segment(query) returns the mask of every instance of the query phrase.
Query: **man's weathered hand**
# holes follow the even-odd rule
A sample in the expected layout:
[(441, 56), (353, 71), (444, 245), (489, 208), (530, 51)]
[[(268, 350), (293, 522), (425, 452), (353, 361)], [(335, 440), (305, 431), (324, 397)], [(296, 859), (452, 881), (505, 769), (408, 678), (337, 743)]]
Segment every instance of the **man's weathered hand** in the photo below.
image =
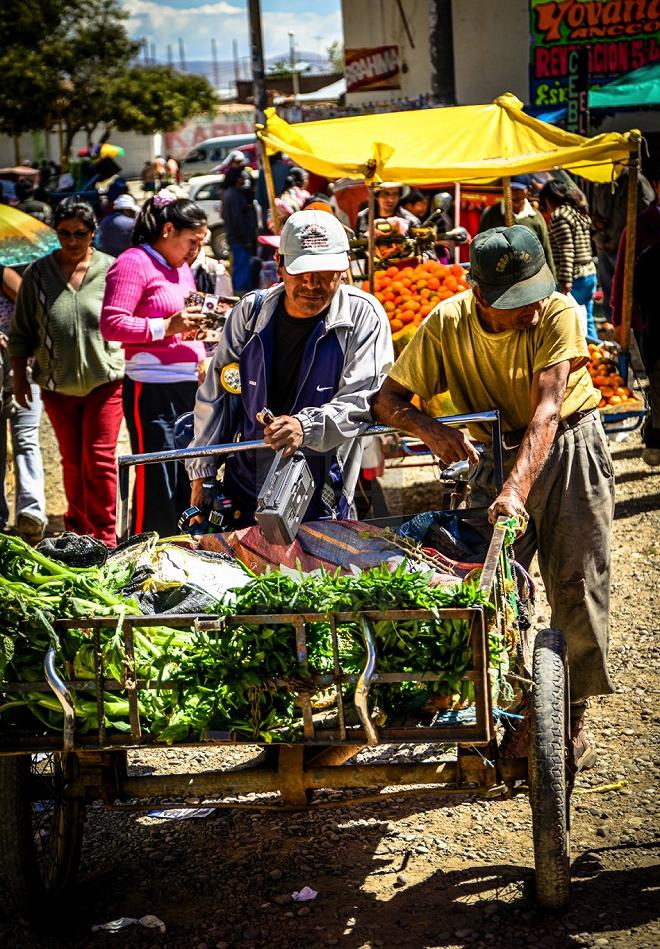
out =
[(490, 523), (495, 523), (498, 517), (503, 515), (508, 517), (515, 516), (519, 516), (528, 519), (528, 513), (525, 507), (525, 504), (514, 488), (505, 486), (502, 491), (488, 509), (488, 516)]
[[(203, 485), (206, 479), (204, 478), (191, 479), (191, 494), (190, 507), (197, 507), (202, 511), (204, 496)], [(192, 517), (190, 522), (193, 524), (198, 524), (203, 522), (204, 516), (200, 514)]]
[(303, 430), (300, 421), (294, 417), (284, 415), (276, 417), (264, 430), (264, 441), (275, 450), (285, 449), (285, 456), (289, 456), (303, 444)]
[(467, 436), (462, 431), (451, 428), (441, 423), (433, 422), (423, 436), (424, 442), (439, 459), (446, 465), (466, 459), (472, 464), (477, 464), (479, 460), (479, 455)]

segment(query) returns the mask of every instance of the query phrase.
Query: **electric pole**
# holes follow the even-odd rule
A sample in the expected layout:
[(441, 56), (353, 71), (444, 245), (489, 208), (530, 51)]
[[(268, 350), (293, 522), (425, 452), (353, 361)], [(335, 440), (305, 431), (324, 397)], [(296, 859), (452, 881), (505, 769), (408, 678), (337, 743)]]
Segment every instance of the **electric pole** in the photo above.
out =
[(238, 98), (238, 84), (241, 78), (240, 69), (240, 65), (238, 53), (238, 44), (236, 39), (233, 39), (232, 42), (233, 56), (234, 70), (234, 75), (236, 86), (236, 95)]
[(216, 42), (215, 37), (211, 39), (212, 54), (213, 70), (214, 84), (217, 92), (220, 84), (219, 67), (218, 59)]
[(185, 72), (186, 70), (186, 65), (184, 45), (183, 39), (179, 37), (178, 41), (179, 51), (180, 71)]
[(265, 120), (265, 110), (267, 106), (267, 100), (265, 82), (262, 29), (261, 20), (260, 0), (249, 0), (248, 4), (251, 57), (253, 81), (253, 92), (254, 102), (257, 113), (257, 121), (263, 124)]
[(290, 59), (290, 64), (292, 72), (292, 88), (294, 105), (297, 105), (299, 92), (299, 81), (298, 72), (296, 67), (295, 34), (292, 30), (287, 33), (289, 37)]

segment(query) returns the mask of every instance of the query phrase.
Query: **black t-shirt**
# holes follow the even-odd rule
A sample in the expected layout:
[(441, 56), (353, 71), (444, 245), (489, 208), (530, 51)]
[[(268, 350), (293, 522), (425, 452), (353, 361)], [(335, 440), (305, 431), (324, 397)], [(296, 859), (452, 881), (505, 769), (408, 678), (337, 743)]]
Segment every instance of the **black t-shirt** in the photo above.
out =
[(272, 362), (268, 397), (270, 410), (277, 416), (290, 414), (297, 393), (304, 350), (310, 336), (320, 321), (324, 320), (324, 313), (308, 318), (293, 318), (285, 312), (283, 297), (279, 302), (275, 316), (276, 321), (273, 358)]

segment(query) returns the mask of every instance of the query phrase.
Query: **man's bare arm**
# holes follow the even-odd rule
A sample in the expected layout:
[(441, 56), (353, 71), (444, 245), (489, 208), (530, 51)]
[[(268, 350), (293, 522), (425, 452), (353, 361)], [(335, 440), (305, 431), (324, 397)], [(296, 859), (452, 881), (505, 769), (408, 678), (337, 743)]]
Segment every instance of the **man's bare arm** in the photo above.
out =
[(556, 434), (570, 370), (570, 361), (566, 360), (533, 374), (531, 391), (532, 417), (522, 441), (512, 470), (504, 485), (501, 493), (489, 509), (490, 520), (494, 522), (499, 514), (526, 514), (525, 505), (532, 487), (543, 468)]
[(413, 406), (410, 401), (414, 393), (388, 377), (372, 402), (372, 413), (378, 421), (416, 436), (428, 446), (434, 454), (447, 464), (466, 459), (476, 464), (480, 457), (465, 434), (435, 421)]

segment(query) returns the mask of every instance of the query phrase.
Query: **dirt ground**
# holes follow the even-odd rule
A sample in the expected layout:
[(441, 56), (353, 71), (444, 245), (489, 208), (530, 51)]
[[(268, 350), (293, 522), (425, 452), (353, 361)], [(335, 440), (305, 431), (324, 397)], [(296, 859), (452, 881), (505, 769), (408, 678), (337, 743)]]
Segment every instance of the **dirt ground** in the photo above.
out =
[[(618, 689), (615, 695), (594, 702), (589, 719), (600, 753), (597, 768), (578, 776), (572, 807), (572, 905), (566, 914), (545, 918), (534, 911), (530, 810), (525, 796), (506, 801), (451, 798), (428, 788), (359, 805), (322, 794), (323, 806), (301, 813), (217, 810), (208, 818), (174, 822), (92, 806), (88, 811), (80, 879), (59, 935), (37, 935), (16, 921), (0, 887), (0, 944), (8, 949), (138, 947), (149, 949), (279, 949), (338, 946), (348, 949), (426, 949), (540, 947), (617, 947), (621, 949), (660, 947), (658, 912), (658, 787), (660, 576), (660, 474), (641, 463), (638, 437), (612, 445), (618, 485), (613, 544), (611, 669)], [(190, 772), (210, 767), (232, 767), (240, 757), (236, 752), (182, 750), (131, 753), (134, 770)], [(165, 923), (166, 933), (134, 926), (117, 933), (91, 932), (91, 926), (124, 916), (139, 917), (152, 913)], [(63, 507), (54, 450), (48, 451), (49, 505), (54, 524)], [(425, 484), (414, 489), (417, 502), (434, 494), (433, 474), (423, 469)], [(307, 884), (319, 893), (314, 901), (293, 903), (291, 894)], [(388, 475), (390, 498), (401, 488), (401, 472)], [(548, 611), (542, 600), (535, 619), (540, 629), (549, 623)], [(391, 749), (392, 760), (405, 759), (411, 749)]]

